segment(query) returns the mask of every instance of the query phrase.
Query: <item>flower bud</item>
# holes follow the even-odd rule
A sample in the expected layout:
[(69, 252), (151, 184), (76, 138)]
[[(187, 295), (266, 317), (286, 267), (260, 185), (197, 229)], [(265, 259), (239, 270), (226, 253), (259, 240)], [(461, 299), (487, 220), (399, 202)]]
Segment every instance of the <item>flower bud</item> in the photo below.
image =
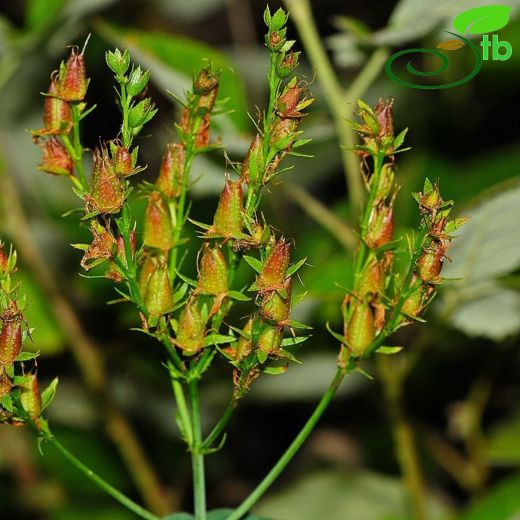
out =
[(127, 48), (123, 53), (116, 47), (115, 51), (107, 51), (105, 55), (106, 62), (109, 68), (118, 76), (124, 76), (129, 67), (130, 63), (130, 54)]
[(256, 344), (256, 348), (269, 355), (276, 354), (280, 347), (282, 342), (283, 336), (283, 326), (273, 325), (267, 325), (261, 332)]
[(201, 314), (198, 302), (196, 298), (190, 298), (182, 310), (178, 320), (177, 333), (175, 344), (182, 350), (184, 354), (190, 356), (195, 354), (204, 347), (205, 324)]
[(295, 70), (298, 65), (299, 58), (300, 52), (291, 52), (285, 55), (280, 53), (277, 60), (276, 71), (277, 76), (281, 79), (285, 79)]
[(125, 200), (125, 192), (124, 187), (121, 181), (117, 176), (113, 162), (108, 155), (106, 148), (101, 151), (97, 150), (94, 155), (94, 165), (91, 180), (91, 191), (88, 200), (96, 210), (102, 213), (109, 214), (118, 213), (123, 205)]
[(77, 47), (72, 47), (70, 56), (66, 62), (61, 64), (59, 76), (59, 97), (64, 100), (69, 101), (82, 101), (86, 94), (89, 81), (86, 77), (85, 62), (83, 52), (78, 54)]
[(217, 296), (227, 293), (228, 289), (228, 267), (224, 255), (219, 247), (211, 248), (206, 242), (200, 264), (197, 290), (203, 293)]
[(266, 35), (265, 40), (267, 46), (270, 51), (274, 52), (278, 51), (285, 45), (286, 41), (285, 37), (286, 35), (286, 29), (285, 28), (278, 30), (270, 30), (268, 34)]
[(346, 327), (345, 338), (346, 343), (354, 356), (359, 357), (363, 356), (366, 350), (373, 343), (375, 336), (375, 326), (373, 313), (367, 299), (361, 300), (353, 299), (350, 304), (354, 307), (352, 311)]
[(290, 244), (285, 242), (283, 237), (277, 241), (263, 264), (262, 270), (257, 280), (257, 283), (260, 289), (265, 289), (281, 287), (285, 279), (290, 260)]
[(8, 375), (3, 371), (3, 367), (0, 366), (0, 400), (11, 392), (12, 388), (12, 382)]
[[(150, 71), (143, 71), (140, 66), (138, 66), (132, 70), (129, 76), (128, 81), (126, 87), (127, 93), (129, 97), (134, 97), (140, 94), (145, 88), (149, 81), (150, 77)], [(142, 125), (132, 125), (130, 126), (137, 127)]]
[(297, 86), (296, 82), (296, 78), (293, 78), (285, 88), (281, 95), (279, 97), (276, 103), (276, 109), (280, 118), (299, 118), (303, 115), (300, 110), (306, 102), (300, 100), (300, 99), (305, 89)]
[(184, 180), (185, 153), (184, 146), (178, 143), (169, 143), (167, 147), (166, 151), (162, 159), (159, 176), (156, 182), (157, 187), (166, 197), (171, 198), (177, 197), (181, 194)]
[(50, 139), (44, 141), (41, 147), (43, 151), (42, 161), (38, 167), (38, 169), (54, 175), (63, 175), (67, 176), (72, 175), (73, 167), (73, 162), (71, 156), (59, 140), (52, 136)]
[(241, 172), (241, 177), (246, 184), (251, 184), (255, 185), (262, 180), (265, 168), (264, 164), (263, 147), (263, 139), (257, 133), (251, 144), (243, 164)]
[(431, 187), (429, 189), (425, 189), (423, 193), (421, 193), (420, 206), (423, 211), (428, 213), (435, 212), (444, 202), (440, 194), (439, 188), (437, 184), (432, 185), (430, 184)]
[(194, 86), (193, 90), (195, 94), (199, 96), (197, 107), (200, 113), (207, 113), (212, 111), (217, 97), (219, 82), (219, 75), (214, 73), (211, 69), (211, 67), (206, 67), (201, 70), (194, 81)]
[(0, 318), (3, 324), (0, 334), (0, 365), (9, 365), (15, 361), (22, 349), (22, 336), (23, 316), (19, 311), (16, 302), (12, 301), (9, 307)]
[(173, 294), (167, 264), (162, 260), (157, 260), (154, 265), (154, 269), (149, 278), (146, 288), (144, 299), (144, 304), (150, 315), (155, 316), (160, 316), (171, 311), (173, 302)]
[(429, 290), (428, 286), (421, 283), (415, 283), (412, 291), (403, 303), (401, 308), (401, 312), (406, 315), (414, 317), (419, 315), (422, 311), (424, 307), (428, 294)]
[(440, 274), (442, 269), (446, 247), (442, 241), (435, 241), (431, 246), (424, 251), (417, 262), (417, 271), (421, 279), (426, 282), (435, 284), (440, 282)]
[(234, 182), (228, 179), (220, 196), (219, 202), (215, 214), (213, 224), (210, 230), (212, 233), (229, 238), (239, 238), (242, 231), (243, 223), (243, 194), (241, 181)]
[(147, 246), (166, 251), (170, 249), (174, 246), (174, 239), (170, 213), (168, 206), (159, 192), (152, 192), (149, 196), (144, 219), (143, 243)]
[(20, 377), (20, 381), (18, 385), (20, 390), (20, 401), (25, 411), (31, 419), (36, 420), (40, 416), (42, 404), (38, 380), (36, 374), (29, 374)]
[(144, 125), (148, 122), (153, 118), (157, 111), (154, 104), (150, 98), (146, 98), (133, 105), (130, 109), (128, 117), (128, 123), (130, 127), (135, 129), (140, 127)]
[(376, 207), (371, 213), (366, 240), (368, 247), (373, 248), (378, 248), (386, 244), (392, 240), (394, 227), (393, 208), (390, 206), (381, 205)]
[(289, 317), (291, 307), (292, 287), (292, 282), (291, 278), (287, 278), (283, 283), (284, 297), (276, 290), (268, 292), (264, 297), (261, 304), (260, 311), (261, 316), (266, 320), (278, 322), (278, 323), (286, 321)]

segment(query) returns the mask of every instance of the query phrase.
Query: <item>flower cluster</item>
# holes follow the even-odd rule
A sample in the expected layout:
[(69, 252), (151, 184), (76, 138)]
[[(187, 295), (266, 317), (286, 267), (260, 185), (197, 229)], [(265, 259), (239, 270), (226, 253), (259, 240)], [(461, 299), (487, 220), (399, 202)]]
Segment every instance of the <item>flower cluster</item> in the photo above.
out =
[(399, 251), (400, 240), (394, 240), (394, 218), (393, 205), (398, 189), (395, 182), (396, 168), (395, 154), (401, 152), (406, 130), (395, 136), (392, 111), (392, 101), (380, 100), (374, 110), (362, 101), (358, 101), (361, 123), (350, 123), (362, 137), (363, 141), (355, 150), (362, 160), (364, 179), (368, 196), (361, 223), (361, 243), (355, 255), (353, 288), (343, 301), (344, 335), (336, 335), (343, 345), (339, 360), (340, 365), (346, 366), (348, 361), (364, 358), (374, 352), (393, 353), (400, 349), (383, 346), (383, 341), (398, 328), (417, 320), (421, 320), (420, 316), (435, 294), (436, 288), (442, 281), (440, 274), (447, 249), (452, 238), (451, 233), (466, 222), (464, 218), (447, 220), (453, 205), (452, 201), (443, 201), (437, 185), (426, 179), (423, 192), (414, 195), (419, 204), (421, 222), (418, 232), (409, 237), (409, 268), (404, 277), (395, 272), (394, 257)]
[[(42, 412), (52, 399), (57, 381), (54, 381), (48, 389), (41, 394), (35, 365), (36, 353), (23, 351), (23, 342), (28, 338), (30, 331), (24, 319), (23, 310), (25, 306), (25, 298), (18, 295), (19, 287), (12, 278), (16, 270), (16, 252), (12, 250), (7, 253), (2, 242), (0, 242), (0, 422), (6, 422), (16, 425), (20, 425), (30, 421), (37, 427), (41, 428), (40, 417)], [(26, 367), (30, 363), (32, 367)]]

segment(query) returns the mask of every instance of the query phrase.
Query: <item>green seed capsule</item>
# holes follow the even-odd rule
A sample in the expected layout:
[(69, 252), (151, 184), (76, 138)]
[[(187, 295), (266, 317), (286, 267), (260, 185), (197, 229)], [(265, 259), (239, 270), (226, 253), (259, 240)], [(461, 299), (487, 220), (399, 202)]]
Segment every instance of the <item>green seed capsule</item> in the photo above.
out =
[(283, 328), (276, 325), (269, 325), (262, 331), (258, 339), (256, 344), (256, 348), (268, 355), (276, 354), (280, 347), (283, 337)]
[(36, 374), (30, 374), (21, 377), (21, 380), (19, 384), (20, 394), (20, 401), (24, 409), (32, 420), (36, 420), (39, 416), (41, 412), (41, 408), (42, 404), (38, 380)]
[(348, 322), (346, 328), (345, 340), (353, 355), (357, 357), (361, 357), (374, 340), (375, 336), (375, 331), (374, 316), (370, 306), (367, 300), (360, 301), (354, 299), (351, 304), (354, 306)]
[(144, 300), (145, 307), (152, 316), (159, 316), (168, 313), (172, 309), (173, 297), (171, 283), (168, 272), (168, 267), (164, 261), (156, 261), (155, 268), (151, 274), (147, 284)]
[(217, 296), (227, 293), (228, 289), (228, 270), (226, 261), (224, 255), (219, 247), (211, 248), (206, 242), (200, 264), (198, 283), (198, 290), (203, 293)]
[(159, 192), (154, 192), (149, 195), (148, 202), (145, 212), (144, 222), (143, 241), (146, 246), (166, 251), (170, 250), (174, 245), (173, 229), (172, 227), (170, 213), (168, 206)]
[(290, 260), (290, 244), (285, 242), (285, 240), (282, 236), (276, 243), (265, 261), (261, 272), (257, 280), (257, 283), (260, 289), (265, 289), (271, 287), (277, 287), (282, 285), (285, 279)]
[(22, 335), (23, 317), (19, 311), (15, 302), (12, 302), (9, 309), (1, 316), (1, 321), (4, 323), (0, 335), (0, 365), (9, 365), (15, 361), (22, 349)]
[(205, 323), (202, 317), (197, 299), (192, 297), (182, 310), (178, 322), (177, 335), (175, 343), (182, 350), (184, 354), (190, 356), (195, 354), (204, 347)]
[(288, 319), (291, 307), (292, 285), (292, 280), (288, 277), (283, 284), (284, 297), (277, 290), (269, 291), (264, 297), (260, 309), (260, 313), (264, 319), (277, 322), (283, 322)]
[(243, 225), (243, 198), (242, 185), (240, 181), (235, 182), (227, 180), (224, 188), (221, 194), (211, 230), (210, 232), (230, 238), (239, 238), (241, 234)]

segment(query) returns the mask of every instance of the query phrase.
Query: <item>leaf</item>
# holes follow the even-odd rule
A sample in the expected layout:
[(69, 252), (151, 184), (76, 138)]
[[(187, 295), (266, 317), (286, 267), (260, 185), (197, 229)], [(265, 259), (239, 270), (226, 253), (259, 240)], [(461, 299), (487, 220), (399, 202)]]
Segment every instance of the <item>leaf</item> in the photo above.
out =
[(291, 276), (295, 273), (303, 266), (307, 259), (308, 258), (303, 258), (297, 262), (292, 265), (288, 268), (286, 276)]
[(57, 377), (56, 377), (41, 394), (42, 406), (42, 412), (50, 405), (56, 394), (57, 385), (59, 381)]
[(389, 355), (395, 354), (401, 351), (404, 347), (400, 346), (380, 346), (376, 351), (377, 353)]
[(190, 87), (193, 75), (210, 62), (217, 69), (222, 69), (219, 88), (219, 99), (230, 99), (225, 108), (232, 112), (226, 117), (220, 115), (219, 120), (227, 120), (234, 125), (237, 130), (243, 131), (249, 128), (245, 90), (242, 79), (233, 67), (227, 56), (214, 48), (198, 41), (189, 38), (158, 32), (148, 32), (119, 27), (103, 22), (99, 22), (96, 26), (103, 36), (114, 42), (117, 46), (129, 49), (134, 59), (150, 70), (151, 74), (151, 80), (165, 92), (169, 90), (173, 91), (177, 97), (183, 98), (183, 92)]
[(246, 262), (252, 269), (258, 273), (261, 273), (262, 269), (262, 263), (257, 259), (248, 255), (243, 255), (243, 258)]
[(520, 513), (520, 494), (518, 491), (520, 488), (520, 474), (518, 473), (500, 481), (491, 491), (489, 491), (485, 496), (479, 500), (465, 513), (459, 516), (457, 520), (517, 520)]
[(465, 43), (461, 40), (448, 40), (438, 43), (436, 47), (447, 51), (455, 51), (465, 46)]
[(233, 336), (213, 333), (206, 336), (204, 340), (204, 346), (216, 345), (230, 343), (237, 341), (237, 338)]
[(242, 292), (232, 290), (227, 293), (227, 296), (235, 300), (240, 301), (249, 301), (252, 299), (251, 298), (241, 293)]
[(506, 26), (509, 20), (512, 7), (504, 5), (488, 5), (471, 9), (463, 12), (456, 16), (453, 22), (455, 28), (459, 33), (480, 34), (494, 32)]
[(20, 362), (28, 361), (34, 359), (35, 359), (39, 356), (39, 352), (32, 352), (22, 351), (17, 357), (15, 361)]
[(11, 413), (14, 413), (14, 409), (12, 399), (9, 393), (0, 398), (0, 406), (1, 406)]

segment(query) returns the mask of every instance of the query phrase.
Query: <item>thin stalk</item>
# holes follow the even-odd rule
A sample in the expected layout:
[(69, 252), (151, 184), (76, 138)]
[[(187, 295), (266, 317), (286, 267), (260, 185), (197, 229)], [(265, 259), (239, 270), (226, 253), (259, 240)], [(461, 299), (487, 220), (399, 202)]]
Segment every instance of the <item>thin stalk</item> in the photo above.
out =
[(194, 431), (192, 423), (191, 415), (186, 402), (183, 386), (181, 382), (175, 378), (171, 378), (172, 386), (179, 413), (179, 418), (183, 428), (183, 435), (185, 436), (185, 440), (188, 446), (192, 447), (194, 440)]
[(77, 170), (78, 178), (83, 187), (86, 189), (87, 184), (83, 161), (83, 156), (84, 150), (81, 143), (80, 126), (81, 114), (77, 103), (71, 103), (72, 116), (73, 122), (73, 145), (74, 151), (73, 160)]
[(264, 494), (279, 476), (295, 455), (313, 430), (319, 420), (329, 405), (348, 370), (338, 368), (327, 390), (316, 407), (314, 411), (301, 430), (282, 456), (260, 483), (247, 498), (243, 501), (241, 505), (228, 516), (225, 520), (240, 520)]
[(354, 102), (359, 98), (363, 96), (375, 80), (382, 69), (389, 55), (389, 50), (385, 47), (381, 47), (374, 51), (359, 73), (357, 75), (345, 93), (347, 104)]
[(323, 41), (318, 32), (313, 17), (309, 0), (285, 0), (297, 29), (301, 40), (312, 65), (317, 74), (317, 78), (323, 89), (325, 98), (334, 121), (339, 141), (342, 148), (340, 151), (348, 189), (349, 198), (353, 214), (359, 213), (364, 197), (364, 193), (359, 165), (357, 159), (350, 151), (355, 143), (353, 134), (345, 123), (345, 117), (347, 113), (343, 89), (335, 73), (332, 65), (323, 45)]
[(60, 453), (80, 471), (109, 495), (128, 509), (140, 517), (146, 520), (159, 520), (159, 517), (148, 511), (119, 491), (103, 479), (92, 470), (85, 465), (69, 451), (51, 434), (45, 436), (46, 440), (56, 447)]
[(224, 430), (228, 423), (237, 405), (237, 401), (233, 398), (228, 404), (223, 414), (220, 419), (214, 427), (210, 433), (203, 442), (202, 445), (204, 449), (210, 449), (213, 444), (218, 438)]
[(205, 473), (204, 466), (204, 456), (202, 448), (202, 436), (199, 395), (198, 388), (198, 380), (191, 380), (189, 385), (192, 413), (193, 437), (193, 443), (191, 447), (192, 461), (195, 520), (206, 520), (207, 516), (206, 507)]

